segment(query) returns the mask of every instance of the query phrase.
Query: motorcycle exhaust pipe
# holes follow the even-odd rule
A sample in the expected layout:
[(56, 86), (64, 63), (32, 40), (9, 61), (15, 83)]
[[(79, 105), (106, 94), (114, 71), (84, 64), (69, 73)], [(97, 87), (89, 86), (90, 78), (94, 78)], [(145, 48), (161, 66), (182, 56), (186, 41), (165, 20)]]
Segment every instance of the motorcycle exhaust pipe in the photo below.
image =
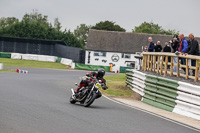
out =
[(74, 97), (75, 94), (73, 89), (71, 89), (72, 94)]

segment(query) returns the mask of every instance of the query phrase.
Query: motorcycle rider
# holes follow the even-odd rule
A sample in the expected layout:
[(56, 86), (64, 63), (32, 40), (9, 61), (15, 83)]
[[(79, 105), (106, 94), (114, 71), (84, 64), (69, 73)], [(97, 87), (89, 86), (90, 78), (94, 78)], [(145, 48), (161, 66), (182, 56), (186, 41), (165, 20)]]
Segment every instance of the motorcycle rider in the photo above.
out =
[[(91, 78), (87, 79), (89, 78), (82, 80), (81, 80), (80, 84), (79, 84), (77, 89), (75, 90), (75, 94), (77, 94), (79, 92), (80, 88), (88, 86), (92, 79), (93, 78), (95, 77), (97, 80), (101, 80), (101, 83), (103, 83), (102, 88), (103, 89), (105, 90), (109, 88), (106, 86), (106, 80), (103, 78), (105, 74), (105, 70), (101, 68), (97, 70), (99, 71), (97, 72), (92, 72), (86, 73), (86, 76)], [(102, 96), (102, 94), (100, 92), (100, 90), (97, 97), (98, 98)]]

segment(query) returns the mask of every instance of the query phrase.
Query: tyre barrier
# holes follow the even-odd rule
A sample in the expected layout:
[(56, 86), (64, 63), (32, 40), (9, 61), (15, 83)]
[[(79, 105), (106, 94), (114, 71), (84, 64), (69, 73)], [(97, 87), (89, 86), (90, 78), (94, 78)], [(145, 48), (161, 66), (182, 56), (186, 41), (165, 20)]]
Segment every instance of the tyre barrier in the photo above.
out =
[(200, 120), (200, 86), (194, 85), (187, 83), (169, 79), (146, 74), (136, 70), (132, 70), (130, 69), (126, 71), (126, 81), (127, 87), (128, 87), (134, 91), (142, 96), (142, 100), (141, 101), (145, 103), (165, 110), (179, 114), (199, 120)]
[(3, 63), (0, 63), (0, 70), (3, 70)]
[(28, 74), (30, 72), (26, 70), (17, 69), (16, 72), (20, 74)]
[(27, 54), (15, 53), (11, 53), (11, 59), (15, 59), (28, 60), (40, 61), (51, 62), (55, 62), (70, 66), (73, 66), (73, 61), (70, 59), (62, 58), (54, 56), (41, 55), (31, 54)]

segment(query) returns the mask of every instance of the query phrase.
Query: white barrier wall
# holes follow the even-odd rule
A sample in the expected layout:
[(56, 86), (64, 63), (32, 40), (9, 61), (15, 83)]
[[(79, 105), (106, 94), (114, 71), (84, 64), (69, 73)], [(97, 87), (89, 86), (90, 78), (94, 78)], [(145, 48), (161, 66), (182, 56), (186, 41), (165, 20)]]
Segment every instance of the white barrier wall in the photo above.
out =
[(60, 63), (66, 65), (72, 66), (73, 61), (70, 59), (62, 58)]
[(0, 63), (0, 70), (3, 70), (3, 63)]
[(43, 61), (52, 62), (56, 62), (57, 58), (56, 56), (51, 56), (43, 55), (29, 54), (24, 54), (16, 53), (12, 53), (11, 55), (11, 59), (17, 59), (28, 60)]
[(200, 120), (200, 86), (195, 85), (183, 82), (179, 82), (177, 81), (150, 75), (147, 75), (141, 72), (134, 70), (127, 70), (126, 74), (127, 76), (127, 86), (137, 93), (141, 95), (143, 97), (142, 100), (146, 99), (145, 103), (152, 105), (156, 107), (160, 108), (179, 114), (190, 117), (195, 119)]

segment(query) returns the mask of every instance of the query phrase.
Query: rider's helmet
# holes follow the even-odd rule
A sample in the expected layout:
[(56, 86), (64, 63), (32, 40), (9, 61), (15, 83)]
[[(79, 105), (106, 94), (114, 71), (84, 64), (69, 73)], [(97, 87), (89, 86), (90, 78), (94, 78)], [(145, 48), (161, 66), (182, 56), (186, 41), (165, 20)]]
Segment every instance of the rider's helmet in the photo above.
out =
[(103, 77), (105, 74), (105, 70), (103, 68), (99, 68), (101, 69), (98, 69), (97, 77), (99, 78), (103, 78)]

